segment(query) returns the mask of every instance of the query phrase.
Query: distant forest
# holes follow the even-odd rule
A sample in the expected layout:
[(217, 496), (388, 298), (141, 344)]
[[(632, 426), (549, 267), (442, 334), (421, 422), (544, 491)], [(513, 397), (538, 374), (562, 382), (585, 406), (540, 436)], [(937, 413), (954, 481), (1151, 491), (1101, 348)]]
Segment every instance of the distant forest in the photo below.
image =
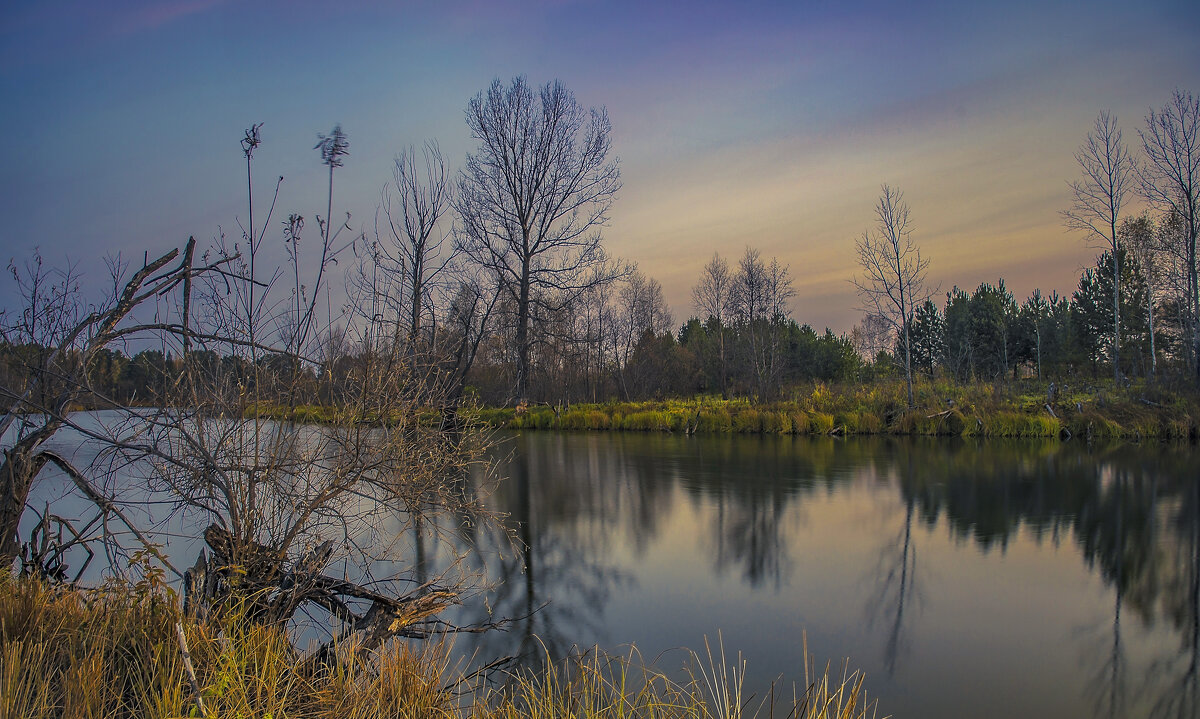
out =
[[(750, 396), (766, 401), (783, 397), (792, 386), (813, 381), (862, 382), (901, 376), (896, 335), (868, 319), (846, 336), (800, 324), (785, 311), (792, 284), (785, 268), (749, 249), (729, 276), (731, 300), (726, 317), (690, 318), (676, 329), (658, 283), (636, 272), (605, 290), (587, 293), (567, 308), (535, 321), (534, 373), (528, 397), (531, 401), (566, 402), (648, 399), (699, 394)], [(967, 291), (954, 287), (940, 305), (927, 299), (911, 322), (914, 367), (919, 373), (965, 381), (1030, 377), (1099, 379), (1111, 371), (1112, 254), (1102, 253), (1095, 266), (1084, 271), (1072, 296), (1033, 294), (1019, 303), (1002, 280)], [(1136, 257), (1121, 250), (1122, 371), (1128, 378), (1188, 372), (1185, 314), (1172, 300), (1158, 299), (1154, 319), (1154, 356), (1152, 360), (1148, 282)], [(343, 346), (332, 362), (295, 367), (284, 354), (266, 355), (253, 364), (246, 356), (193, 349), (188, 361), (194, 370), (248, 387), (257, 382), (266, 395), (294, 402), (337, 403), (340, 381), (362, 359), (343, 334), (333, 344)], [(129, 355), (106, 348), (93, 356), (89, 377), (94, 394), (123, 405), (157, 404), (184, 370), (182, 358), (155, 348)], [(491, 405), (510, 402), (514, 370), (506, 338), (513, 330), (498, 321), (482, 343), (467, 378), (467, 394)], [(45, 346), (0, 344), (2, 386), (21, 387), (24, 368), (39, 365)], [(1123, 232), (1176, 231), (1170, 224), (1155, 228), (1146, 215), (1125, 222)], [(725, 260), (714, 256), (695, 294), (725, 268)], [(437, 346), (438, 326), (430, 327), (426, 347)], [(417, 355), (423, 371), (430, 372), (431, 353)], [(305, 381), (294, 381), (298, 370)]]
[[(256, 235), (251, 163), (263, 136), (254, 124), (242, 141), (248, 180), (249, 231), (234, 245), (222, 238), (209, 253), (206, 290), (190, 290), (192, 242), (174, 287), (185, 289), (169, 323), (145, 323), (84, 346), (66, 319), (84, 315), (72, 273), (47, 270), (39, 258), (9, 267), (27, 305), (4, 311), (0, 344), (0, 387), (12, 400), (35, 386), (54, 396), (56, 372), (74, 383), (82, 378), (52, 366), (86, 367), (86, 404), (167, 405), (181, 376), (201, 374), (208, 386), (232, 388), (258, 400), (338, 405), (357, 372), (401, 373), (426, 387), (430, 405), (596, 402), (710, 394), (772, 401), (811, 381), (845, 383), (906, 376), (921, 374), (964, 381), (1032, 378), (1172, 378), (1195, 381), (1200, 349), (1200, 303), (1196, 255), (1200, 200), (1200, 100), (1183, 91), (1146, 117), (1137, 156), (1123, 140), (1115, 119), (1103, 112), (1076, 155), (1082, 179), (1072, 182), (1074, 204), (1063, 210), (1064, 226), (1101, 252), (1071, 293), (1013, 297), (1003, 278), (971, 288), (932, 289), (923, 283), (927, 265), (908, 230), (908, 209), (900, 192), (885, 185), (877, 212), (880, 227), (857, 241), (865, 319), (847, 335), (817, 329), (792, 316), (793, 280), (789, 267), (749, 246), (736, 259), (713, 255), (694, 282), (690, 317), (677, 324), (656, 281), (631, 263), (605, 254), (601, 233), (621, 185), (618, 161), (609, 157), (611, 128), (604, 109), (586, 108), (558, 81), (536, 88), (519, 77), (507, 85), (497, 80), (467, 104), (467, 124), (479, 145), (459, 171), (450, 170), (434, 140), (398, 153), (371, 232), (332, 223), (335, 172), (350, 155), (350, 138), (338, 125), (316, 145), (329, 172), (329, 204), (316, 218), (320, 243), (305, 251), (303, 215), (273, 220), (274, 202)], [(277, 242), (281, 232), (289, 264), (265, 271), (254, 262), (265, 237)], [(330, 274), (344, 273), (345, 298), (330, 302)], [(1122, 210), (1139, 196), (1148, 210), (1133, 216)], [(38, 318), (53, 310), (55, 326)]]

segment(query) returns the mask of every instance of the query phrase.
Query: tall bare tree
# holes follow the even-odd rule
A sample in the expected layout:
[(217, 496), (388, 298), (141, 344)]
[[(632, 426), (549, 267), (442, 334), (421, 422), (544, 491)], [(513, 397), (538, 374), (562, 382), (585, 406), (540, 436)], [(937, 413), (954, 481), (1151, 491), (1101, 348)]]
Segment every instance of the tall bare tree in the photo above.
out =
[(757, 249), (747, 247), (732, 281), (731, 294), (733, 313), (738, 323), (738, 331), (746, 340), (744, 344), (750, 355), (750, 364), (754, 377), (755, 389), (759, 397), (765, 399), (778, 389), (780, 348), (785, 319), (789, 315), (787, 304), (794, 293), (788, 267), (779, 263), (777, 258), (772, 257), (769, 262), (764, 261)]
[(884, 184), (876, 208), (876, 230), (866, 230), (855, 244), (863, 276), (852, 280), (863, 303), (862, 310), (883, 319), (899, 337), (904, 351), (908, 401), (910, 408), (914, 403), (912, 376), (912, 351), (909, 330), (917, 307), (925, 302), (931, 293), (925, 287), (928, 263), (913, 240), (908, 207), (900, 190)]
[(476, 152), (468, 154), (466, 166), (459, 178), (456, 204), (461, 220), (460, 244), (472, 259), (496, 273), (515, 306), (516, 397), (525, 397), (530, 376), (533, 308), (536, 303), (551, 312), (595, 282), (612, 280), (617, 271), (596, 272), (607, 264), (600, 233), (621, 184), (617, 159), (609, 159), (611, 126), (605, 109), (585, 109), (561, 82), (555, 81), (534, 90), (523, 77), (517, 77), (506, 87), (497, 79), (469, 102), (465, 116), (473, 138), (480, 143)]
[[(1067, 227), (1072, 230), (1083, 232), (1089, 242), (1099, 243), (1116, 258), (1119, 240), (1118, 223), (1121, 209), (1136, 179), (1135, 161), (1123, 143), (1116, 117), (1103, 110), (1098, 116), (1093, 128), (1074, 156), (1082, 172), (1082, 178), (1070, 183), (1073, 196), (1073, 205), (1062, 213)], [(1114, 261), (1113, 345), (1112, 349), (1114, 380), (1120, 380), (1120, 263)]]
[[(415, 353), (430, 288), (447, 269), (455, 257), (455, 252), (446, 242), (451, 234), (440, 226), (452, 203), (452, 183), (436, 140), (425, 143), (419, 155), (414, 148), (406, 148), (394, 160), (393, 181), (383, 190), (382, 211), (387, 221), (386, 233), (390, 242), (381, 244), (381, 251), (390, 266), (397, 271), (405, 286), (406, 334), (409, 355)], [(398, 322), (396, 340), (400, 339)]]
[(655, 336), (670, 331), (673, 319), (664, 297), (661, 285), (656, 279), (645, 276), (640, 270), (633, 269), (619, 290), (618, 297), (617, 337), (618, 341), (618, 369), (622, 392), (628, 400), (631, 396), (628, 385), (627, 369), (635, 349), (645, 334), (649, 333)]
[(1200, 99), (1176, 88), (1170, 101), (1158, 111), (1151, 110), (1145, 119), (1145, 128), (1139, 131), (1147, 161), (1140, 175), (1141, 190), (1147, 201), (1168, 213), (1172, 213), (1182, 221), (1184, 236), (1182, 269), (1185, 274), (1182, 283), (1186, 292), (1187, 326), (1191, 348), (1189, 355), (1193, 371), (1200, 377), (1200, 297), (1197, 272), (1197, 236), (1200, 229)]
[(727, 370), (725, 350), (725, 336), (732, 305), (733, 279), (728, 263), (715, 252), (713, 257), (704, 267), (699, 281), (692, 291), (693, 306), (704, 315), (715, 320), (718, 330), (718, 347), (720, 371), (720, 385), (722, 396), (727, 395)]

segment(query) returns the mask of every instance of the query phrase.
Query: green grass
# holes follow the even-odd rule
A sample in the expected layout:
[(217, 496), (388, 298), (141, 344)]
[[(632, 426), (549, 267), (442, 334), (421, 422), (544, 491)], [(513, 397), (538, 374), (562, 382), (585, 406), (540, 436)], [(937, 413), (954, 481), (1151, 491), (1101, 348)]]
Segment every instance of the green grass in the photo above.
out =
[[(473, 424), (519, 430), (550, 430), (766, 434), (841, 435), (874, 434), (1024, 438), (1078, 438), (1132, 440), (1166, 439), (1195, 441), (1200, 435), (1200, 394), (1175, 392), (1144, 382), (1116, 389), (1111, 383), (1080, 383), (1062, 388), (1053, 399), (1047, 397), (1048, 382), (1029, 380), (1006, 383), (958, 383), (943, 379), (922, 379), (914, 384), (915, 407), (908, 407), (905, 384), (897, 379), (858, 385), (831, 385), (820, 383), (793, 388), (784, 400), (758, 404), (747, 398), (723, 399), (711, 396), (637, 402), (609, 402), (554, 408), (544, 404), (527, 407), (464, 408), (459, 415)], [(333, 422), (347, 419), (332, 408), (302, 406), (293, 408), (257, 407), (251, 409), (262, 415), (305, 422)], [(423, 424), (436, 424), (437, 412), (425, 409), (416, 420)]]

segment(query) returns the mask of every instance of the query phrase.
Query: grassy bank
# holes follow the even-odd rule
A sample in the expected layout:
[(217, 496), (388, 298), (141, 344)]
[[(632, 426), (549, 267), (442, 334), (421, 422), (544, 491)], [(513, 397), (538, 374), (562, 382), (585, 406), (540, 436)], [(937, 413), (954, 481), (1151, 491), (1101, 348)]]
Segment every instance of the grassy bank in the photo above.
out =
[(820, 672), (786, 700), (742, 696), (738, 665), (727, 666), (723, 653), (700, 664), (691, 681), (678, 682), (640, 664), (634, 655), (622, 658), (592, 652), (534, 674), (517, 675), (502, 689), (477, 689), (463, 697), (455, 672), (442, 647), (395, 642), (374, 653), (341, 648), (336, 666), (318, 665), (294, 650), (283, 631), (232, 620), (204, 624), (181, 616), (170, 593), (154, 582), (86, 591), (16, 579), (0, 576), (0, 719), (35, 717), (147, 717), (200, 716), (200, 712), (180, 648), (180, 633), (186, 642), (207, 717), (295, 717), (365, 719), (389, 717), (456, 719), (515, 719), (519, 717), (596, 719), (705, 718), (786, 716), (807, 719), (874, 717), (874, 706), (866, 701), (860, 673), (843, 673), (837, 681)]
[[(1200, 436), (1200, 395), (1191, 389), (1180, 392), (1142, 381), (1125, 388), (1103, 383), (1060, 387), (1051, 393), (1046, 382), (960, 384), (946, 381), (923, 380), (915, 384), (915, 407), (908, 408), (905, 387), (901, 381), (853, 385), (818, 384), (793, 390), (787, 399), (763, 403), (744, 398), (725, 399), (709, 396), (684, 399), (557, 405), (543, 404), (521, 407), (478, 407), (462, 409), (460, 418), (475, 424), (504, 429), (658, 432), (823, 435), (899, 435), (1106, 440), (1197, 440)], [(293, 407), (261, 405), (251, 409), (258, 415), (287, 421), (329, 423), (351, 421), (379, 423), (380, 417), (349, 417), (338, 408), (304, 405)], [(387, 417), (388, 423), (416, 422), (436, 426), (440, 415), (430, 408), (416, 417)]]
[(578, 404), (567, 407), (540, 405), (525, 409), (489, 408), (475, 410), (474, 416), (485, 425), (513, 429), (538, 429), (712, 433), (797, 434), (879, 434), (1018, 438), (1025, 437), (1099, 439), (1196, 439), (1200, 430), (1200, 402), (1195, 394), (1183, 395), (1143, 383), (1127, 387), (1081, 385), (1048, 391), (1048, 383), (968, 384), (925, 380), (915, 385), (915, 408), (908, 408), (903, 382), (837, 386), (818, 384), (795, 391), (788, 400), (757, 404), (746, 399), (722, 399), (714, 397), (629, 403)]

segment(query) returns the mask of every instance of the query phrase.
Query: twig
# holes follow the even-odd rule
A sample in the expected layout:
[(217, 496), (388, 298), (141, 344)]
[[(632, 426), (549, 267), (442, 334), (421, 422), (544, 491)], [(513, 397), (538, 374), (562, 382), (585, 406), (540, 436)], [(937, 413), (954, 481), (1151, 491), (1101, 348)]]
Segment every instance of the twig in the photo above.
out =
[(207, 713), (203, 701), (200, 686), (192, 663), (185, 636), (181, 622), (176, 621), (175, 624), (176, 633), (180, 647), (185, 669), (194, 694), (195, 702), (201, 717), (207, 717)]
[(90, 500), (104, 511), (111, 513), (118, 517), (142, 544), (148, 550), (168, 569), (178, 577), (183, 576), (158, 549), (126, 516), (116, 504), (92, 487), (84, 475), (62, 456), (48, 450), (39, 453), (60, 468), (86, 496)]

